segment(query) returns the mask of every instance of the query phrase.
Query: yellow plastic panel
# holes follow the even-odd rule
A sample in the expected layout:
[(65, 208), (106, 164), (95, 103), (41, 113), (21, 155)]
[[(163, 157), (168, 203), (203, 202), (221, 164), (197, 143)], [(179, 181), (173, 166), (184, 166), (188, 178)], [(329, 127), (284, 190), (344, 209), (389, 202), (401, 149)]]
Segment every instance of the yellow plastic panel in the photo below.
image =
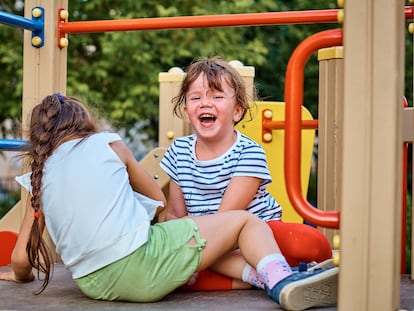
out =
[[(268, 187), (268, 191), (272, 194), (283, 207), (283, 212), (282, 221), (289, 222), (302, 223), (303, 219), (294, 209), (288, 197), (285, 183), (284, 170), (284, 129), (272, 130), (272, 141), (268, 143), (262, 140), (262, 111), (269, 108), (273, 113), (272, 121), (283, 121), (285, 118), (285, 102), (256, 102), (252, 109), (253, 120), (247, 115), (236, 127), (239, 131), (253, 139), (261, 145), (264, 149), (266, 154), (270, 172), (272, 177), (272, 184)], [(302, 130), (301, 163), (301, 182), (302, 192), (306, 198), (308, 189), (312, 158), (312, 154), (314, 146), (315, 130)], [(313, 118), (307, 109), (303, 106), (302, 111), (302, 120), (312, 120)]]

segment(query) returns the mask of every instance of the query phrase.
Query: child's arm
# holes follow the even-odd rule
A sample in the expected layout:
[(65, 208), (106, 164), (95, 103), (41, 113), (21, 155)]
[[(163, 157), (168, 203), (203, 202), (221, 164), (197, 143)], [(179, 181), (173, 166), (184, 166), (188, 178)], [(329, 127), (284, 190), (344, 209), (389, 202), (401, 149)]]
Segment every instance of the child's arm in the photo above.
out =
[(25, 213), (20, 229), (17, 241), (14, 249), (12, 253), (11, 262), (12, 271), (0, 273), (0, 280), (4, 280), (18, 282), (29, 282), (34, 280), (34, 275), (32, 271), (32, 267), (29, 262), (28, 257), (26, 250), (26, 246), (29, 239), (30, 233), (34, 218), (34, 211), (31, 205), (30, 200), (30, 194), (27, 199), (26, 209)]
[(219, 208), (219, 212), (233, 210), (246, 210), (249, 205), (253, 199), (260, 185), (261, 179), (255, 177), (241, 176), (233, 177), (228, 186), (225, 192)]
[[(140, 193), (150, 198), (155, 200), (164, 202), (164, 206), (166, 206), (166, 199), (162, 190), (156, 182), (148, 172), (141, 166), (125, 143), (121, 141), (115, 141), (110, 144), (111, 146), (126, 166), (129, 176), (129, 180), (132, 187), (135, 191)], [(160, 214), (158, 213), (165, 207), (160, 207), (157, 211), (156, 215)]]
[(166, 218), (166, 220), (169, 220), (182, 217), (187, 216), (187, 210), (185, 204), (184, 197), (180, 187), (174, 181), (170, 180), (169, 185), (168, 204), (168, 208)]

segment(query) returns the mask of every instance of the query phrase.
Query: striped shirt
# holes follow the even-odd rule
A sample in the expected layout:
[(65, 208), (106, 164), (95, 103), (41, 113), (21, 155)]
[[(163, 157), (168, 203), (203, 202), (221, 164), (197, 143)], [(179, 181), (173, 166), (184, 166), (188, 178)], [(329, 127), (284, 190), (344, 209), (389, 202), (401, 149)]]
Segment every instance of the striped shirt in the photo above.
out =
[(282, 208), (265, 188), (272, 182), (264, 151), (261, 146), (251, 139), (237, 131), (237, 138), (233, 146), (222, 155), (212, 160), (201, 161), (196, 158), (195, 154), (196, 134), (178, 138), (170, 145), (161, 162), (160, 166), (181, 189), (183, 194), (188, 214), (196, 216), (215, 213), (218, 211), (224, 193), (233, 176), (249, 176), (258, 178), (262, 180), (258, 190), (248, 207), (247, 210), (263, 220), (281, 219)]

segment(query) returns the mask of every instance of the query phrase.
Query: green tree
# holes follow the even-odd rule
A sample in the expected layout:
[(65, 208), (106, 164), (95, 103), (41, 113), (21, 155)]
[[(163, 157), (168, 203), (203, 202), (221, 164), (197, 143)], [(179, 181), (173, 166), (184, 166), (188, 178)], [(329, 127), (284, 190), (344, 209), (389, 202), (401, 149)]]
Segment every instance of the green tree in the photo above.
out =
[[(20, 119), (21, 111), (22, 83), (23, 37), (23, 30), (4, 25), (0, 25), (0, 39), (2, 43), (0, 46), (0, 70), (1, 74), (0, 83), (0, 101), (1, 105), (0, 112), (0, 136), (5, 130), (3, 127), (3, 121), (8, 118), (16, 118)], [(12, 0), (0, 0), (0, 10), (19, 15), (23, 15), (23, 7)]]
[[(288, 62), (292, 54), (298, 45), (305, 39), (314, 34), (323, 30), (341, 28), (341, 24), (333, 23), (325, 24), (280, 25), (273, 26), (259, 27), (252, 27), (250, 31), (255, 31), (254, 36), (263, 41), (264, 45), (268, 50), (268, 55), (266, 59), (266, 63), (257, 67), (257, 71), (256, 80), (259, 85), (259, 89), (261, 94), (265, 100), (269, 100), (284, 101), (284, 95), (285, 76)], [(315, 53), (308, 61), (305, 68), (304, 87), (304, 104), (310, 111), (315, 118), (317, 118), (318, 90), (318, 75), (319, 71)], [(282, 1), (278, 1), (279, 6), (278, 11), (296, 11), (315, 10), (332, 9), (336, 8), (334, 1), (320, 0), (311, 1), (303, 0), (286, 0)]]
[[(256, 68), (256, 83), (261, 97), (266, 100), (283, 100), (285, 72), (290, 56), (299, 43), (312, 34), (325, 29), (337, 28), (341, 25), (331, 24), (259, 26), (251, 27), (227, 27), (146, 31), (114, 32), (87, 34), (69, 34), (67, 92), (81, 97), (94, 104), (116, 127), (129, 129), (135, 127), (138, 121), (145, 121), (143, 131), (149, 132), (150, 138), (156, 139), (158, 108), (158, 73), (165, 71), (174, 66), (185, 67), (195, 58), (202, 56), (220, 55), (227, 60), (237, 59)], [(86, 0), (69, 0), (70, 21), (136, 18), (259, 12), (328, 9), (336, 8), (335, 0), (269, 0), (187, 1), (183, 0), (145, 1), (126, 0), (122, 1), (102, 0), (98, 1)], [(0, 80), (1, 94), (0, 125), (5, 118), (21, 119), (22, 72), (22, 30), (0, 24), (0, 69), (2, 73)], [(317, 60), (313, 56), (308, 62), (305, 70), (304, 105), (317, 117), (318, 67)], [(22, 0), (0, 0), (0, 9), (14, 14), (23, 15)], [(411, 104), (412, 98), (412, 65), (407, 66), (406, 94)], [(407, 51), (411, 51), (412, 41), (411, 35), (407, 35)], [(412, 55), (407, 53), (407, 62), (411, 62)]]
[[(69, 35), (70, 43), (68, 53), (68, 93), (79, 95), (98, 103), (109, 119), (117, 126), (129, 128), (135, 126), (137, 121), (148, 120), (146, 130), (152, 137), (156, 137), (159, 93), (158, 86), (158, 73), (165, 71), (174, 66), (185, 67), (195, 58), (202, 56), (222, 55), (226, 59), (237, 59), (249, 65), (256, 66), (265, 64), (268, 51), (263, 42), (254, 37), (246, 37), (246, 28), (238, 27), (189, 29), (147, 31), (115, 32), (84, 35)], [(265, 0), (255, 1), (182, 1), (124, 1), (115, 6), (113, 1), (90, 1), (70, 0), (71, 20), (118, 19), (198, 15), (233, 13), (262, 12), (276, 9), (274, 2)]]

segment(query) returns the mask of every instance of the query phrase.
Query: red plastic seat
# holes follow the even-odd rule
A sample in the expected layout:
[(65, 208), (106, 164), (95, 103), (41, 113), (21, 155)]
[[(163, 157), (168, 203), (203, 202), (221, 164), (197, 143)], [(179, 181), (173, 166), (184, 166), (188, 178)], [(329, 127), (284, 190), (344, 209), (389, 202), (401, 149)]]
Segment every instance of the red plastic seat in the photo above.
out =
[(5, 266), (10, 264), (11, 262), (11, 255), (16, 243), (18, 235), (16, 232), (8, 231), (0, 231), (0, 266)]

